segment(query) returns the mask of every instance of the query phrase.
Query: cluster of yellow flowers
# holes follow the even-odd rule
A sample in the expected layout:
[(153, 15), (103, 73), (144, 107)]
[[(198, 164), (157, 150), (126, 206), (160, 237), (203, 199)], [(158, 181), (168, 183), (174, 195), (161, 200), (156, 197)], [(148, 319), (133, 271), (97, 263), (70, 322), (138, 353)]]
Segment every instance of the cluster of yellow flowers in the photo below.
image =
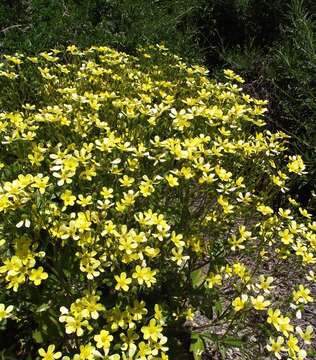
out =
[[(0, 65), (0, 86), (7, 90), (1, 95), (0, 132), (0, 280), (4, 285), (3, 298), (15, 306), (0, 304), (0, 322), (13, 314), (18, 319), (25, 315), (22, 306), (42, 296), (48, 300), (46, 329), (53, 324), (57, 333), (38, 328), (47, 346), (37, 351), (42, 359), (87, 360), (101, 358), (110, 360), (129, 359), (142, 360), (167, 359), (172, 352), (163, 330), (179, 320), (192, 319), (199, 307), (194, 299), (196, 286), (202, 291), (208, 303), (221, 296), (230, 305), (210, 321), (243, 321), (248, 313), (264, 312), (271, 339), (265, 348), (279, 359), (284, 352), (291, 359), (305, 359), (314, 332), (310, 325), (304, 330), (299, 326), (305, 307), (313, 298), (308, 284), (316, 280), (311, 268), (316, 263), (316, 223), (309, 212), (294, 199), (287, 196), (288, 184), (293, 174), (303, 175), (306, 169), (301, 156), (286, 156), (287, 135), (281, 132), (272, 133), (264, 128), (263, 116), (266, 111), (266, 101), (255, 99), (243, 93), (240, 87), (243, 79), (230, 70), (225, 71), (225, 82), (211, 82), (204, 67), (187, 65), (161, 45), (138, 50), (136, 57), (103, 46), (82, 50), (70, 45), (64, 54), (56, 49), (31, 58), (20, 54), (4, 57)], [(278, 275), (275, 270), (294, 262), (301, 272), (300, 282), (288, 289), (290, 305), (278, 297)], [(197, 286), (190, 275), (207, 261), (208, 265)], [(278, 191), (284, 193), (284, 207), (272, 206), (271, 200)]]

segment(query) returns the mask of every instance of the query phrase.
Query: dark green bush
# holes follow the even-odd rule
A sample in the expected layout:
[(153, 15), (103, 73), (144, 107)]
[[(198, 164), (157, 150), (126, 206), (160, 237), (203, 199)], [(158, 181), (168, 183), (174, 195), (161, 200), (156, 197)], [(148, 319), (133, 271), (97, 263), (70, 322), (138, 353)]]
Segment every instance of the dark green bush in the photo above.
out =
[(93, 0), (89, 1), (75, 0), (60, 1), (50, 0), (20, 0), (3, 2), (0, 6), (0, 47), (4, 52), (27, 51), (35, 52), (72, 43), (82, 46), (87, 46), (107, 43), (124, 50), (133, 51), (138, 45), (164, 42), (175, 51), (194, 59), (202, 59), (197, 40), (198, 28), (196, 24), (196, 19), (201, 12), (205, 1), (196, 0), (190, 1), (186, 0), (164, 1), (151, 0), (147, 1), (141, 0)]
[(311, 171), (310, 176), (301, 183), (297, 189), (299, 193), (307, 193), (316, 188), (316, 102), (315, 98), (316, 88), (315, 72), (316, 70), (316, 24), (310, 11), (314, 7), (308, 6), (308, 2), (300, 0), (293, 0), (290, 7), (290, 12), (288, 18), (288, 23), (282, 30), (282, 36), (280, 40), (273, 49), (273, 60), (271, 65), (268, 69), (271, 80), (275, 88), (275, 96), (280, 108), (280, 117), (277, 124), (281, 126), (292, 136), (292, 145), (303, 154), (306, 162), (309, 166)]

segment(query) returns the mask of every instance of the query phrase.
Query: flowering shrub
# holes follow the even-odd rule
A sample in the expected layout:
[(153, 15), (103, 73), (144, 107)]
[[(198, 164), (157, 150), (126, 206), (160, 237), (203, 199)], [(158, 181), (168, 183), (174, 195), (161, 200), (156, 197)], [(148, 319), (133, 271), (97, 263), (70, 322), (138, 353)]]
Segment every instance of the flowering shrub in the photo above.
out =
[[(192, 321), (196, 311), (208, 317), (207, 327), (192, 334), (192, 351), (196, 359), (200, 358), (207, 338), (219, 346), (237, 344), (236, 333), (256, 320), (256, 329), (267, 338), (261, 355), (274, 354), (276, 358), (305, 359), (313, 336), (312, 326), (300, 327), (300, 321), (305, 318), (304, 308), (313, 300), (310, 284), (316, 280), (312, 268), (316, 260), (316, 225), (308, 211), (287, 195), (287, 185), (292, 175), (305, 173), (305, 166), (299, 156), (286, 156), (286, 134), (266, 131), (263, 118), (266, 102), (244, 94), (239, 86), (244, 81), (230, 70), (225, 71), (226, 83), (217, 83), (208, 79), (206, 70), (198, 66), (188, 66), (162, 46), (140, 49), (135, 57), (104, 47), (92, 47), (84, 52), (70, 45), (64, 55), (55, 50), (34, 56), (4, 56), (0, 65), (1, 97), (0, 129), (1, 149), (0, 153), (1, 289), (0, 319), (4, 334), (6, 325), (16, 326), (18, 341), (14, 351), (22, 357), (32, 352), (37, 359), (174, 359), (176, 331), (186, 319)], [(301, 276), (284, 288), (283, 284), (292, 275), (287, 271), (293, 264)], [(282, 204), (273, 207), (272, 198), (279, 192), (284, 194)]]

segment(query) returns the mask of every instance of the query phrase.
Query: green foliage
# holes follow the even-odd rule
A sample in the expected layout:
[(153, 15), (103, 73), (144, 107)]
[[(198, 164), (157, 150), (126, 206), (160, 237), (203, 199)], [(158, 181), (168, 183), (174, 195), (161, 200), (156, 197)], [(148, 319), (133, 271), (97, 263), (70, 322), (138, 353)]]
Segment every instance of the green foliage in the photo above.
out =
[(132, 51), (139, 45), (164, 42), (178, 52), (191, 59), (201, 59), (202, 53), (198, 45), (198, 29), (196, 25), (196, 19), (202, 11), (204, 1), (195, 0), (191, 1), (185, 0), (167, 1), (151, 0), (147, 1), (139, 0), (93, 0), (89, 1), (71, 0), (64, 1), (46, 0), (20, 0), (12, 2), (2, 3), (0, 7), (0, 23), (3, 27), (0, 34), (0, 47), (7, 52), (24, 51), (36, 52), (58, 46), (64, 46), (72, 43), (83, 46), (95, 45), (104, 43), (111, 44), (117, 48)]
[(293, 136), (293, 146), (304, 155), (305, 160), (311, 170), (310, 176), (304, 182), (300, 184), (303, 192), (316, 190), (316, 102), (315, 98), (316, 88), (315, 76), (316, 64), (316, 24), (311, 14), (307, 9), (306, 2), (299, 0), (292, 0), (289, 14), (288, 23), (282, 30), (282, 38), (271, 51), (273, 55), (273, 60), (271, 65), (268, 69), (268, 75), (276, 89), (275, 94), (276, 100), (279, 104), (281, 115), (277, 122)]

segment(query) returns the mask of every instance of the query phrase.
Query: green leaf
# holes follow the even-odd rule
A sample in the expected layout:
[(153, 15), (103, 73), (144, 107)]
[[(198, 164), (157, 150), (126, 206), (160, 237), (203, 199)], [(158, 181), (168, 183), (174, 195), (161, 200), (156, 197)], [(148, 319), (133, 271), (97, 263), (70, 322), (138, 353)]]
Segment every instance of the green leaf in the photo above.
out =
[(244, 346), (245, 344), (243, 340), (237, 338), (231, 337), (222, 337), (219, 335), (206, 332), (202, 333), (199, 335), (203, 338), (209, 339), (214, 342), (222, 345), (226, 345), (226, 347), (235, 347), (240, 348)]
[(51, 304), (50, 301), (49, 303), (45, 303), (40, 305), (36, 310), (37, 313), (43, 312), (48, 310), (50, 308)]
[(216, 334), (215, 334), (208, 332), (203, 332), (205, 333), (201, 333), (200, 336), (204, 338), (212, 340), (214, 342), (218, 342), (219, 340), (219, 336)]
[(219, 351), (221, 355), (222, 358), (225, 359), (226, 359), (226, 352), (227, 354), (225, 347), (219, 346)]
[(219, 316), (222, 312), (223, 309), (221, 300), (219, 298), (219, 300), (215, 302), (214, 307), (214, 311), (217, 316)]
[(43, 343), (43, 340), (41, 332), (39, 330), (35, 330), (34, 332), (33, 330), (32, 336), (35, 341), (40, 344), (41, 343)]
[(202, 283), (205, 279), (205, 274), (203, 273), (203, 269), (198, 269), (192, 272), (191, 272), (190, 276), (193, 288), (196, 288), (202, 284)]
[(241, 348), (244, 344), (245, 343), (241, 340), (237, 338), (229, 337), (227, 337), (220, 340), (221, 343), (229, 346)]
[(200, 336), (200, 335), (196, 333), (192, 333), (191, 335), (191, 339), (190, 352), (192, 352), (194, 357), (194, 360), (200, 360), (203, 353), (205, 349), (204, 341), (203, 340)]

